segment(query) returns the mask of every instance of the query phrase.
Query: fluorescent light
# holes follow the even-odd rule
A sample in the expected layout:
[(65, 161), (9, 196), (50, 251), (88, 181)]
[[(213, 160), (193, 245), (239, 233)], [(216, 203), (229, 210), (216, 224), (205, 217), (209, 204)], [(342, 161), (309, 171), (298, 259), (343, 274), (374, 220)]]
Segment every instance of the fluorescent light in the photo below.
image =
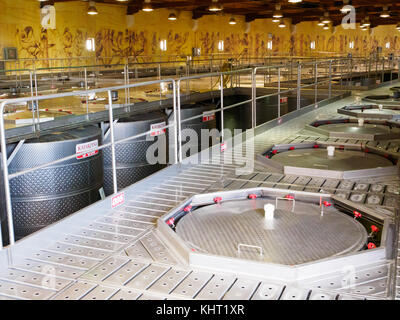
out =
[(160, 43), (160, 47), (161, 51), (167, 51), (167, 40), (161, 40)]
[(86, 49), (89, 51), (95, 51), (95, 42), (94, 38), (88, 38), (86, 41)]

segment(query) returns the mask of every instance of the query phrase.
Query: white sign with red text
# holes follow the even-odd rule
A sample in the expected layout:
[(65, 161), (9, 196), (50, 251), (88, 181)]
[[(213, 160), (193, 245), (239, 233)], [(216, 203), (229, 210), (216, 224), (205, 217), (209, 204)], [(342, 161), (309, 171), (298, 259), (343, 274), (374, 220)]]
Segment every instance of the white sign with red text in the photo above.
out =
[(288, 101), (288, 97), (281, 97), (280, 100), (281, 105), (283, 103), (287, 103)]
[[(152, 123), (150, 131), (151, 130), (150, 136), (154, 137), (157, 136), (161, 135), (166, 133), (166, 128), (163, 127), (166, 127), (166, 122), (162, 122), (162, 123), (153, 124)], [(165, 129), (162, 129), (163, 128)]]
[[(94, 140), (89, 142), (76, 145), (76, 155), (77, 153), (76, 159), (84, 159), (98, 154), (99, 152), (99, 150), (92, 150), (98, 147), (98, 140)], [(80, 155), (77, 155), (81, 153), (85, 153)]]
[(221, 144), (221, 152), (222, 152), (226, 151), (227, 147), (227, 143), (225, 142)]
[(215, 120), (215, 112), (211, 111), (212, 112), (208, 111), (210, 112), (203, 112), (203, 122), (207, 122)]
[(112, 197), (111, 204), (112, 208), (115, 208), (123, 204), (125, 200), (124, 194), (123, 192), (121, 193), (116, 195)]

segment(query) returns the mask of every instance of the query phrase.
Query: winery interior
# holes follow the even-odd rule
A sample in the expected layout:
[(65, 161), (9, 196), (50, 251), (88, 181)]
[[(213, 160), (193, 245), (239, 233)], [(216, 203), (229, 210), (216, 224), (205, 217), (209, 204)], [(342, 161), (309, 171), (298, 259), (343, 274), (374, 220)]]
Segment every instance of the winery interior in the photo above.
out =
[(400, 80), (400, 2), (393, 0), (268, 0), (264, 1), (208, 0), (47, 0), (0, 0), (0, 300), (400, 300)]

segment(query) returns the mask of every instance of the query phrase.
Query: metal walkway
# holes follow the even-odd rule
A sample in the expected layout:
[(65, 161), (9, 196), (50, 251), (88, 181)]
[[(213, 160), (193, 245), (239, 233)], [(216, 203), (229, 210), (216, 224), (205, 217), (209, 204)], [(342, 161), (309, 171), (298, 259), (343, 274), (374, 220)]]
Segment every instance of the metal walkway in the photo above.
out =
[[(267, 278), (259, 279), (245, 272), (234, 274), (221, 270), (194, 268), (186, 264), (175, 250), (155, 228), (157, 219), (193, 195), (206, 192), (263, 186), (309, 191), (328, 190), (354, 201), (361, 201), (389, 215), (393, 214), (393, 207), (399, 203), (399, 193), (400, 179), (394, 177), (379, 182), (367, 181), (347, 182), (321, 178), (313, 178), (282, 175), (257, 164), (253, 174), (237, 176), (234, 170), (242, 166), (236, 163), (230, 164), (225, 163), (227, 156), (232, 156), (234, 151), (228, 149), (224, 155), (214, 156), (210, 164), (184, 165), (174, 165), (126, 189), (124, 205), (111, 210), (110, 199), (97, 203), (18, 243), (13, 247), (12, 258), (14, 263), (12, 267), (0, 269), (0, 299), (83, 299), (87, 300), (154, 299), (228, 299), (279, 300), (390, 299), (390, 284), (394, 261), (381, 260), (358, 268), (352, 278), (354, 285), (343, 284), (343, 275), (327, 271), (324, 275), (304, 280), (299, 283), (280, 283)], [(336, 109), (353, 101), (352, 97), (313, 111), (296, 119), (258, 135), (253, 139), (257, 153), (264, 150), (266, 146), (292, 139), (316, 138), (299, 133), (312, 118), (334, 116)], [(235, 153), (235, 161), (245, 160), (245, 154)], [(398, 285), (396, 297), (400, 298), (400, 289)]]

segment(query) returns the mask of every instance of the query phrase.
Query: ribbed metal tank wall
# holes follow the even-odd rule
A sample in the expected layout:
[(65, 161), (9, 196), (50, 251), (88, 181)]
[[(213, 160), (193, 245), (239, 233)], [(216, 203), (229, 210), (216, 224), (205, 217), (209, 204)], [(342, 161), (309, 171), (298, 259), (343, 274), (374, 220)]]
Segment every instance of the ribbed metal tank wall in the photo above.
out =
[[(154, 136), (154, 140), (147, 141), (145, 136), (115, 145), (116, 157), (117, 177), (118, 189), (120, 190), (131, 185), (160, 170), (166, 166), (166, 164), (149, 164), (146, 158), (146, 153), (149, 147), (160, 139)], [(114, 125), (114, 136), (116, 142), (122, 139), (149, 131), (152, 125), (167, 122), (166, 115), (156, 112), (145, 115), (134, 116), (129, 118), (121, 119)], [(113, 193), (112, 165), (111, 148), (105, 148), (103, 153), (104, 155), (104, 189), (107, 196)], [(110, 135), (106, 133), (104, 143), (110, 142)], [(159, 152), (167, 152), (167, 145), (165, 149)], [(166, 153), (165, 157), (168, 160)]]
[[(204, 129), (209, 129), (209, 130), (217, 128), (217, 113), (213, 119), (209, 121), (204, 121), (202, 116), (198, 118), (182, 123), (181, 127), (183, 131), (185, 129), (190, 129), (194, 130), (199, 138), (197, 143), (199, 152), (202, 151), (201, 144), (201, 130)], [(196, 103), (182, 106), (181, 111), (181, 120), (183, 121), (186, 119), (206, 113), (218, 108), (220, 107), (210, 103)], [(182, 157), (188, 157), (190, 152), (189, 146), (195, 142), (193, 141), (189, 141), (189, 137), (188, 139), (182, 141), (182, 145), (185, 145), (187, 148), (186, 156), (184, 153)], [(211, 146), (211, 141), (209, 142), (210, 146)]]
[[(99, 189), (103, 186), (102, 152), (98, 150), (97, 154), (80, 159), (76, 158), (22, 175), (11, 180), (10, 184), (15, 234), (17, 239), (25, 236), (57, 221), (99, 200)], [(12, 173), (35, 167), (77, 153), (77, 147), (96, 142), (101, 145), (101, 130), (95, 126), (87, 126), (63, 132), (57, 132), (34, 139), (25, 141), (9, 165), (9, 172)], [(17, 144), (8, 145), (8, 151), (9, 157)]]

